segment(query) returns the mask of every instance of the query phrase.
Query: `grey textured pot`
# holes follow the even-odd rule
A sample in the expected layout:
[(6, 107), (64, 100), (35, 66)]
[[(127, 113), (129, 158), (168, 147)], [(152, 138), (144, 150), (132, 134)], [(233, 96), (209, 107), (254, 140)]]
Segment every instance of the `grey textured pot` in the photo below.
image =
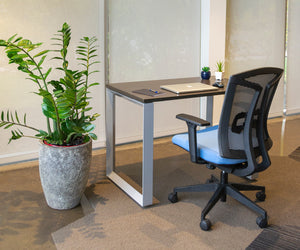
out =
[(66, 209), (71, 209), (79, 204), (87, 183), (88, 179), (92, 155), (92, 140), (84, 144), (70, 147), (49, 146), (40, 141), (39, 164), (39, 169), (42, 187), (48, 205), (52, 208), (61, 210)]

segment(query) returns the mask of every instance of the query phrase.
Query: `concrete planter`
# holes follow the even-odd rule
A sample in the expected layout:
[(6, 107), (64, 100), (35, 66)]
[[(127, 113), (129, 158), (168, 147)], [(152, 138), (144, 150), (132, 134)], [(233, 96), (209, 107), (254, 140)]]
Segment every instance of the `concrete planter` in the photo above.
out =
[(71, 209), (79, 204), (87, 183), (88, 179), (92, 155), (92, 140), (82, 145), (68, 147), (52, 146), (47, 145), (40, 141), (39, 164), (39, 169), (42, 187), (48, 205), (52, 208), (61, 210), (66, 209)]

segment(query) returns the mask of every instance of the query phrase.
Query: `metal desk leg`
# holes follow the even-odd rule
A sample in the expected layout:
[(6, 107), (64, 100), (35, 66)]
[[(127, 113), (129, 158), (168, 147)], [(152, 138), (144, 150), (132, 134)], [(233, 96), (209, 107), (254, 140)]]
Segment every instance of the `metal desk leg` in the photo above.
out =
[(211, 126), (213, 126), (213, 96), (207, 96), (206, 112), (206, 119), (209, 123), (210, 121)]
[(143, 206), (151, 205), (153, 202), (153, 121), (154, 117), (153, 110), (153, 103), (147, 103), (149, 104), (144, 104), (144, 112), (143, 135), (143, 166), (142, 175), (143, 201)]
[(109, 178), (142, 207), (152, 205), (153, 203), (153, 103), (146, 104), (142, 104), (144, 109), (143, 137), (143, 154), (142, 177), (142, 194), (138, 191), (122, 178), (114, 171), (115, 167), (115, 94), (107, 88), (106, 93), (106, 147), (107, 145), (106, 152), (106, 174)]
[(106, 173), (108, 177), (114, 170), (115, 166), (115, 95), (111, 91), (107, 89), (106, 92), (106, 144)]

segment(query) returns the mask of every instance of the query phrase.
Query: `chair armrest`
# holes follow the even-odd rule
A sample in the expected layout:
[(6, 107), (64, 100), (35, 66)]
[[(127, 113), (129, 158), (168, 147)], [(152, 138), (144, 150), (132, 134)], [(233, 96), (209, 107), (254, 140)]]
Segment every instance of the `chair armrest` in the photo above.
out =
[(185, 114), (179, 114), (175, 116), (177, 117), (175, 118), (177, 118), (181, 120), (188, 122), (186, 123), (191, 123), (197, 126), (209, 126), (210, 124), (209, 122), (205, 120), (191, 115)]
[(197, 152), (197, 146), (196, 127), (199, 126), (208, 126), (211, 124), (207, 121), (202, 119), (191, 115), (185, 114), (179, 114), (175, 117), (186, 122), (188, 127), (189, 145), (189, 151), (191, 159), (192, 162), (196, 163), (200, 163), (200, 161), (198, 161)]

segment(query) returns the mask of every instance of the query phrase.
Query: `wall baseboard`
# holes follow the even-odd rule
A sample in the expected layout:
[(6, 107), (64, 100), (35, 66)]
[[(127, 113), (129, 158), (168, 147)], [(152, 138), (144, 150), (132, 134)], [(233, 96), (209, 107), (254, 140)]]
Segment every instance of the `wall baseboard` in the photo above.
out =
[[(29, 161), (38, 160), (39, 155), (38, 150), (36, 151), (31, 151), (18, 153), (2, 155), (0, 157), (0, 167), (6, 165), (10, 165)], [(140, 134), (141, 135), (136, 135), (134, 136), (117, 138), (116, 140), (116, 144), (123, 144), (130, 143), (143, 140), (142, 139), (142, 135)], [(183, 128), (173, 129), (174, 130), (161, 131), (155, 132), (155, 136), (156, 138), (163, 137), (179, 133), (182, 133), (187, 131), (186, 129), (182, 127)], [(93, 142), (93, 148), (96, 149), (102, 148), (106, 147), (106, 141), (104, 140), (98, 140)]]
[(291, 115), (296, 115), (300, 114), (300, 109), (291, 109), (287, 111), (286, 114), (290, 116)]
[[(0, 155), (0, 167), (6, 165), (10, 165), (24, 162), (38, 160), (39, 154), (38, 150), (34, 151), (23, 152), (10, 154), (8, 154)], [(93, 148), (101, 148), (105, 147), (105, 141), (97, 141), (93, 142)]]

